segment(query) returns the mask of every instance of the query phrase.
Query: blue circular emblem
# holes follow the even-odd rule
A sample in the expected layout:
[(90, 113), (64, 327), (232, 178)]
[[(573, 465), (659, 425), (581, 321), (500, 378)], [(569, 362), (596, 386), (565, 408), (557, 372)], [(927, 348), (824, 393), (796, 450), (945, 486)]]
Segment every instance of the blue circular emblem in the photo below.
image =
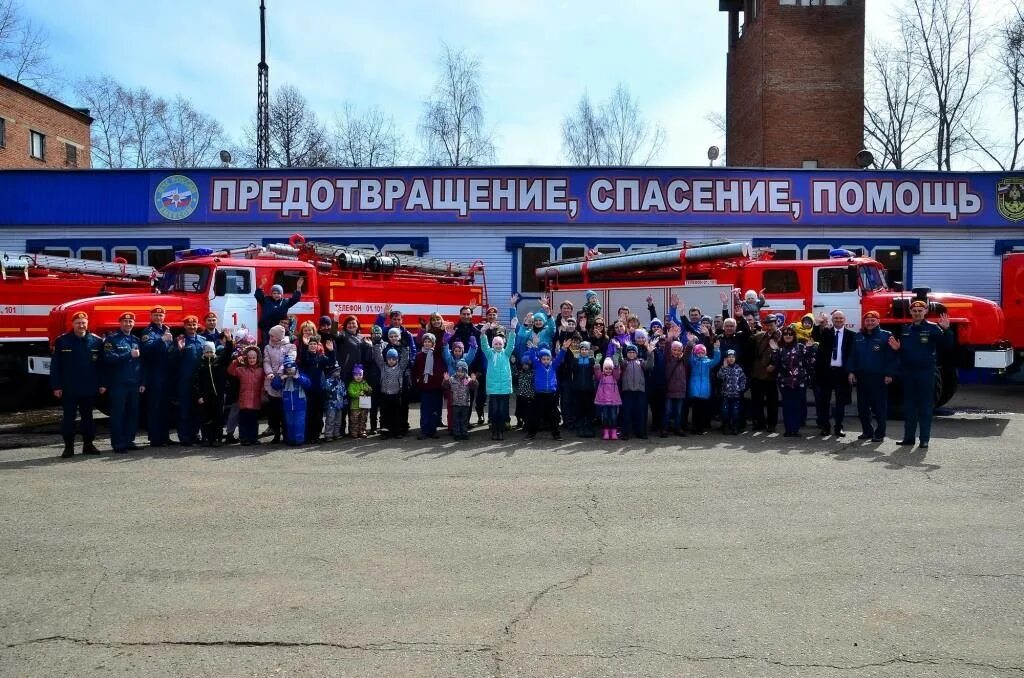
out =
[(154, 203), (157, 210), (163, 217), (169, 220), (180, 220), (186, 218), (192, 214), (198, 205), (199, 193), (197, 185), (190, 179), (183, 175), (172, 175), (167, 177), (157, 186), (154, 196)]

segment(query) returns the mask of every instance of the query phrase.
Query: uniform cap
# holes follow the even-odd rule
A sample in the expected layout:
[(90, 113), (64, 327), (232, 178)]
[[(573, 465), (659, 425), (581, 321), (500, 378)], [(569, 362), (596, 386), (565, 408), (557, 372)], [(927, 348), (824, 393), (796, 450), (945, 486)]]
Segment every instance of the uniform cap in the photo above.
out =
[(183, 324), (186, 324), (190, 322), (194, 322), (198, 323), (198, 317), (194, 315), (188, 315), (183, 318)]
[(135, 314), (131, 312), (127, 311), (121, 314), (118, 318), (118, 321), (128, 319), (135, 320)]
[(864, 314), (864, 319), (871, 318), (880, 319), (880, 314), (876, 311), (869, 311)]
[(211, 311), (212, 312), (208, 312), (204, 317), (204, 320), (211, 320), (209, 319), (217, 320), (218, 318), (217, 314)]
[(921, 300), (914, 300), (910, 305), (911, 308), (927, 308), (927, 303)]
[(80, 311), (73, 314), (71, 318), (72, 321), (81, 320), (88, 320), (88, 315), (85, 311)]
[(154, 306), (150, 311), (151, 314), (160, 313), (164, 313), (165, 315), (166, 311), (165, 308), (161, 306)]

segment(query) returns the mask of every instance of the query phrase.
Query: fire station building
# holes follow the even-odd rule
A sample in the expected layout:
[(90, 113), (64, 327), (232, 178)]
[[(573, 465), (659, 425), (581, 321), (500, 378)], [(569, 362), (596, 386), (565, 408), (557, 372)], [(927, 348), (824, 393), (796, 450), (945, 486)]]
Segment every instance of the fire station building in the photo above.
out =
[(587, 251), (620, 252), (685, 242), (748, 241), (756, 248), (773, 248), (776, 258), (826, 258), (833, 247), (873, 256), (886, 266), (890, 283), (970, 294), (1000, 301), (1000, 255), (1024, 248), (1024, 178), (998, 173), (880, 172), (818, 169), (758, 170), (715, 168), (640, 168), (498, 167), (492, 168), (393, 168), (369, 170), (218, 170), (0, 171), (0, 249), (155, 265), (172, 261), (175, 250), (198, 247), (224, 248), (285, 241), (297, 231), (310, 240), (467, 262), (484, 261), (489, 298), (502, 304), (513, 291), (535, 299), (542, 288), (533, 271), (546, 260), (584, 256)]

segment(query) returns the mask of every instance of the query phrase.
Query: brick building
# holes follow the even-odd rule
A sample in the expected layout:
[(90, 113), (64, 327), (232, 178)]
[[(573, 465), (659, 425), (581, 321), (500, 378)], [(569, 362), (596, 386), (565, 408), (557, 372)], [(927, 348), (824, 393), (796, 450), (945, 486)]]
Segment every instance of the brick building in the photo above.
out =
[(855, 156), (863, 147), (865, 0), (719, 0), (719, 9), (728, 12), (729, 40), (727, 83), (727, 165), (741, 167), (799, 167), (856, 168)]
[(0, 169), (35, 168), (61, 169), (71, 167), (90, 168), (90, 127), (93, 120), (85, 109), (76, 109), (4, 76), (0, 76)]

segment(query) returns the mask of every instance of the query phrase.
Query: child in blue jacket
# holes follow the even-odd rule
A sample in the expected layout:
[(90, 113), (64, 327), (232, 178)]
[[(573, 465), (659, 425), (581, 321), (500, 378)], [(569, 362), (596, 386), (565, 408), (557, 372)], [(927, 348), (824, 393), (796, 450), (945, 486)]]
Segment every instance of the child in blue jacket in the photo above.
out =
[(688, 388), (689, 403), (693, 412), (692, 427), (692, 432), (699, 435), (706, 434), (710, 428), (712, 387), (711, 382), (711, 371), (720, 361), (720, 343), (716, 340), (714, 344), (712, 357), (708, 357), (705, 345), (701, 343), (694, 343), (690, 360), (690, 376)]
[(524, 357), (524, 361), (533, 364), (533, 385), (534, 395), (526, 426), (526, 439), (534, 439), (538, 430), (551, 430), (553, 439), (560, 440), (558, 402), (559, 388), (557, 374), (559, 368), (566, 356), (566, 350), (562, 349), (554, 358), (549, 348), (543, 347), (538, 350), (531, 348)]
[(282, 392), (282, 403), (284, 414), (284, 439), (286, 444), (294, 446), (305, 442), (305, 424), (307, 404), (306, 391), (311, 385), (309, 378), (299, 372), (292, 356), (288, 354), (282, 365), (283, 372), (273, 378), (271, 385)]

